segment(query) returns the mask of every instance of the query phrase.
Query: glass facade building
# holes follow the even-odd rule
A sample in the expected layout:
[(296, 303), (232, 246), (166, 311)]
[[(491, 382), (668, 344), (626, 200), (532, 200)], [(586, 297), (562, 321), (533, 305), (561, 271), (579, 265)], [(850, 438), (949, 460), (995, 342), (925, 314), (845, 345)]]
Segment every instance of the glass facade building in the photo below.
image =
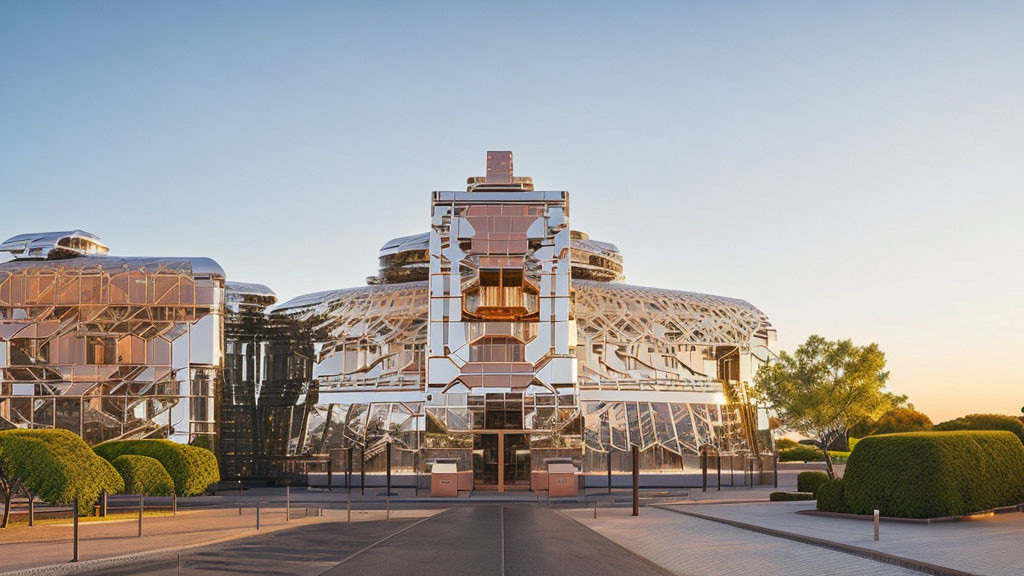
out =
[(444, 458), (472, 471), (475, 486), (506, 490), (529, 486), (531, 473), (551, 457), (572, 457), (586, 473), (629, 472), (629, 447), (639, 446), (643, 474), (671, 474), (694, 468), (698, 452), (706, 447), (722, 454), (756, 455), (771, 449), (766, 416), (749, 401), (747, 388), (756, 369), (770, 358), (776, 335), (765, 314), (743, 300), (625, 284), (623, 256), (613, 244), (597, 241), (572, 227), (568, 192), (536, 190), (530, 178), (515, 176), (510, 152), (489, 152), (486, 176), (470, 178), (464, 191), (433, 192), (427, 233), (390, 240), (379, 251), (379, 271), (362, 286), (301, 296), (280, 304), (266, 286), (224, 281), (223, 272), (209, 259), (118, 259), (90, 252), (89, 235), (68, 233), (49, 244), (76, 246), (36, 255), (18, 236), (3, 245), (16, 259), (0, 265), (0, 427), (69, 426), (94, 442), (116, 437), (164, 435), (183, 441), (207, 437), (216, 444), (225, 477), (262, 477), (303, 472), (332, 455), (338, 465), (352, 448), (357, 472), (383, 472), (389, 444), (394, 474), (426, 474), (431, 462)]
[(216, 396), (222, 382), (224, 271), (209, 258), (127, 258), (107, 256), (108, 249), (96, 237), (81, 231), (19, 235), (0, 245), (0, 250), (14, 255), (13, 260), (0, 264), (0, 429), (60, 427), (74, 431), (91, 444), (118, 438), (158, 437), (213, 446), (216, 439)]

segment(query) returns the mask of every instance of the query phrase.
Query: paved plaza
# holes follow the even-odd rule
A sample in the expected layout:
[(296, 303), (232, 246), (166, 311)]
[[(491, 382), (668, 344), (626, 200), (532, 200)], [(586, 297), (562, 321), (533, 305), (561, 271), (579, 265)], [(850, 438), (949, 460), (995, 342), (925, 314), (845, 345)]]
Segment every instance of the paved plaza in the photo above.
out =
[[(255, 508), (247, 505), (240, 516), (236, 508), (208, 508), (181, 510), (176, 517), (144, 517), (144, 537), (138, 538), (138, 521), (80, 522), (80, 561), (133, 555), (155, 551), (196, 547), (289, 529), (304, 529), (313, 524), (328, 523), (346, 519), (345, 510), (325, 510), (323, 517), (317, 517), (312, 509), (307, 517), (305, 506), (294, 506), (290, 520), (286, 520), (283, 507), (262, 507), (260, 517), (260, 531), (256, 530)], [(0, 530), (0, 573), (44, 566), (55, 566), (68, 563), (73, 553), (72, 528), (69, 522), (58, 524), (40, 524), (32, 528), (22, 525)], [(355, 510), (352, 516), (353, 523), (372, 522), (385, 519), (385, 510)], [(393, 510), (390, 516), (395, 519), (420, 519), (437, 511)]]
[(880, 541), (873, 541), (873, 526), (871, 521), (798, 514), (798, 510), (814, 510), (814, 502), (792, 502), (786, 503), (705, 505), (698, 504), (669, 507), (682, 512), (695, 513), (800, 535), (813, 537), (908, 558), (970, 573), (997, 576), (1020, 576), (1024, 570), (1024, 513), (1007, 513), (971, 521), (938, 522), (933, 524), (883, 521), (880, 526)]
[[(264, 488), (189, 500), (175, 517), (145, 518), (145, 536), (138, 539), (136, 521), (82, 522), (81, 564), (71, 565), (71, 524), (19, 525), (0, 531), (0, 572), (50, 566), (51, 570), (34, 573), (157, 574), (269, 573), (278, 574), (493, 574), (588, 574), (765, 575), (902, 575), (922, 572), (864, 556), (873, 551), (936, 566), (945, 574), (1017, 575), (1024, 562), (1024, 514), (1008, 513), (981, 520), (927, 524), (882, 522), (880, 542), (873, 542), (871, 522), (796, 513), (813, 508), (813, 502), (767, 503), (768, 487), (693, 491), (685, 504), (646, 503), (639, 518), (631, 517), (627, 491), (615, 491), (615, 505), (600, 489), (584, 497), (549, 501), (532, 493), (477, 492), (454, 501), (416, 497), (414, 490), (396, 489), (386, 512), (383, 488), (367, 488), (365, 495), (353, 491), (352, 523), (347, 523), (347, 493), (292, 489), (292, 520), (284, 521), (284, 489)], [(846, 552), (797, 540), (809, 537), (852, 548)], [(255, 501), (261, 501), (261, 531), (255, 531)]]
[(921, 573), (830, 550), (777, 538), (686, 516), (656, 508), (643, 508), (639, 519), (631, 517), (630, 509), (601, 510), (596, 520), (591, 510), (582, 509), (567, 511), (567, 515), (617, 544), (660, 565), (679, 576), (697, 576), (709, 574), (733, 575), (838, 576), (880, 576), (919, 575)]

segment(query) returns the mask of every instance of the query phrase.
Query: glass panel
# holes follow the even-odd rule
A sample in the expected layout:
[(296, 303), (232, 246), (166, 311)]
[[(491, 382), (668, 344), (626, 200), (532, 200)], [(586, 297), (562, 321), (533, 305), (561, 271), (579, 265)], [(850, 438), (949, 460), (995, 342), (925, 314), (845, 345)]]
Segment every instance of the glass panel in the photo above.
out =
[(473, 434), (473, 461), (474, 485), (496, 485), (498, 481), (498, 434)]
[(506, 434), (504, 438), (504, 484), (509, 485), (528, 485), (530, 481), (530, 444), (527, 436), (522, 434)]

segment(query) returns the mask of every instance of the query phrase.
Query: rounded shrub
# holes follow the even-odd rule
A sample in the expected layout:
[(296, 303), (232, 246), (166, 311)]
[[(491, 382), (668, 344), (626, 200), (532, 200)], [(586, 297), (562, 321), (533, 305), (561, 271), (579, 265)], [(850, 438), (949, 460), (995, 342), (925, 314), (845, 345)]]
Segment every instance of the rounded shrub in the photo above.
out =
[(829, 480), (828, 474), (818, 471), (806, 471), (799, 474), (797, 480), (797, 490), (800, 492), (809, 492), (817, 496), (817, 492), (820, 485)]
[(174, 484), (170, 475), (159, 461), (152, 457), (125, 454), (117, 457), (111, 463), (123, 479), (125, 487), (124, 492), (128, 494), (142, 494), (152, 496), (171, 496), (174, 492)]
[(159, 461), (173, 480), (175, 492), (180, 496), (192, 496), (204, 493), (208, 487), (218, 482), (220, 477), (216, 458), (212, 452), (204, 448), (180, 444), (167, 440), (128, 440), (107, 442), (94, 447), (95, 452), (109, 461), (126, 454), (152, 457)]
[(915, 432), (867, 437), (860, 441), (848, 461), (843, 480), (843, 500), (849, 513), (869, 514), (877, 508), (883, 516), (913, 518), (931, 518), (963, 515), (1024, 502), (1024, 445), (1009, 431), (960, 431), (956, 432)]
[(842, 479), (827, 480), (819, 486), (817, 492), (817, 510), (821, 511), (836, 512), (847, 512), (844, 501), (844, 489)]
[(53, 505), (71, 505), (78, 496), (78, 513), (83, 516), (89, 512), (102, 491), (118, 492), (123, 490), (123, 481), (111, 464), (96, 455), (77, 434), (61, 429), (28, 430), (17, 429), (0, 432), (0, 465), (6, 478), (19, 480), (27, 492)]
[(780, 492), (772, 492), (770, 495), (770, 501), (774, 502), (783, 501), (810, 501), (815, 499), (814, 495), (809, 492)]
[(931, 429), (935, 431), (976, 430), (1003, 430), (1013, 433), (1024, 444), (1024, 423), (1017, 417), (995, 414), (973, 414), (937, 424)]

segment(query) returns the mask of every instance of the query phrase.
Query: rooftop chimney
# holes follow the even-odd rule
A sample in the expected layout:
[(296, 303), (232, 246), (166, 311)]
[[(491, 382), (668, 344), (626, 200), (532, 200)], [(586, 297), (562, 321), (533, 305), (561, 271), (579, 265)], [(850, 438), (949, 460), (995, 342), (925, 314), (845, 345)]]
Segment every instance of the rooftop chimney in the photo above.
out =
[(489, 184), (512, 184), (513, 168), (513, 160), (511, 151), (487, 151), (487, 170), (485, 178), (485, 182)]
[(487, 167), (486, 176), (480, 177), (471, 177), (467, 179), (467, 190), (518, 190), (522, 191), (533, 190), (532, 177), (518, 177), (513, 175), (513, 160), (511, 151), (487, 151)]

